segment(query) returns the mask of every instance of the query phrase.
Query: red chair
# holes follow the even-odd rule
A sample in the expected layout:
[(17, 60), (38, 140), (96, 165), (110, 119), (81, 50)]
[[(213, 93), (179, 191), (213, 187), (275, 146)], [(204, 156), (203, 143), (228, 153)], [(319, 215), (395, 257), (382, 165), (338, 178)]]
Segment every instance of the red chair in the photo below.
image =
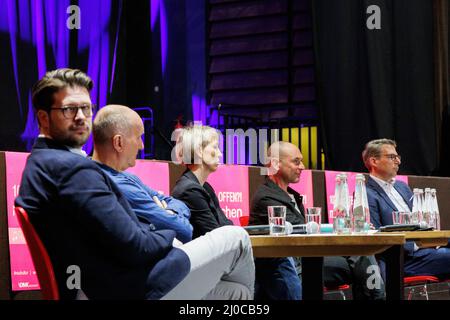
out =
[(241, 216), (239, 217), (240, 225), (240, 226), (245, 227), (243, 226), (248, 226), (249, 222), (249, 216)]
[(346, 300), (346, 296), (344, 291), (350, 289), (350, 285), (346, 284), (335, 287), (324, 287), (324, 293), (327, 293), (335, 291), (339, 292), (342, 298), (342, 300)]
[(412, 297), (418, 287), (420, 289), (419, 293), (420, 295), (425, 297), (426, 300), (429, 300), (427, 285), (431, 283), (436, 283), (440, 281), (437, 277), (433, 276), (423, 275), (425, 276), (416, 276), (404, 277), (404, 285), (405, 289), (409, 290), (407, 297), (407, 300), (412, 300)]
[(59, 292), (52, 264), (45, 247), (30, 221), (28, 215), (24, 209), (20, 207), (15, 207), (16, 215), (27, 243), (37, 274), (42, 294), (44, 300), (59, 300)]

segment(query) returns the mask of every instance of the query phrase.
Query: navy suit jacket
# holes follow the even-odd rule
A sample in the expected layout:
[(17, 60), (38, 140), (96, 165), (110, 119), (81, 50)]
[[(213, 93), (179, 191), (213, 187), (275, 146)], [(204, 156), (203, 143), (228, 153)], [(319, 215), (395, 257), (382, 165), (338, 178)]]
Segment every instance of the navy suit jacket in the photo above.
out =
[(72, 283), (73, 273), (67, 273), (67, 268), (72, 265), (78, 266), (80, 271), (81, 288), (89, 299), (159, 299), (179, 283), (190, 270), (190, 262), (188, 257), (182, 250), (171, 247), (176, 232), (169, 230), (154, 231), (140, 223), (130, 206), (114, 183), (94, 161), (71, 152), (65, 147), (49, 139), (39, 138), (32, 150), (23, 173), (19, 196), (14, 204), (22, 207), (28, 212), (31, 221), (47, 249), (53, 264), (62, 300), (74, 298), (77, 290), (69, 289), (66, 283)]
[(202, 187), (194, 174), (188, 169), (182, 175), (177, 182), (172, 192), (173, 197), (182, 201), (187, 205), (191, 212), (190, 221), (193, 227), (193, 238), (198, 237), (217, 228), (227, 225), (233, 225), (232, 221), (227, 218), (221, 208), (217, 197), (211, 185), (206, 181)]
[[(368, 181), (366, 186), (368, 202), (369, 204), (371, 221), (375, 228), (379, 229), (381, 226), (393, 224), (392, 213), (394, 211), (398, 211), (398, 209), (390, 199), (386, 193), (376, 181), (369, 176)], [(408, 185), (401, 181), (396, 181), (393, 186), (405, 201), (410, 209), (412, 209), (412, 200), (413, 194)], [(412, 242), (406, 242), (405, 247), (406, 253), (410, 256), (413, 252), (413, 248), (414, 246)]]

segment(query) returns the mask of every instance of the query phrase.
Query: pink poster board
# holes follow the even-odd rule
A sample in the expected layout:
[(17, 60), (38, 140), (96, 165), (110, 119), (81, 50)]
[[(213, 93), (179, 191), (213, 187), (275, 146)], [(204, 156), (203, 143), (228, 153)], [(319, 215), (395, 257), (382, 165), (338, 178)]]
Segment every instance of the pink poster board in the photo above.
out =
[(244, 166), (230, 165), (220, 165), (217, 170), (208, 177), (208, 181), (214, 189), (219, 201), (221, 207), (228, 219), (232, 220), (235, 225), (241, 225), (241, 220), (245, 223), (247, 223), (249, 218), (249, 190), (248, 167)]
[[(335, 188), (335, 181), (336, 175), (343, 172), (334, 171), (325, 171), (326, 194), (327, 198), (327, 204), (329, 224), (333, 222), (333, 207)], [(349, 191), (350, 200), (350, 204), (353, 205), (353, 194), (355, 190), (355, 178), (358, 173), (354, 172), (345, 172), (347, 175), (347, 179)], [(395, 180), (406, 182), (404, 183), (408, 184), (408, 177), (401, 175), (397, 175)]]
[(40, 288), (35, 269), (25, 239), (14, 211), (14, 199), (18, 196), (22, 174), (25, 166), (28, 153), (5, 152), (6, 168), (6, 192), (7, 202), (8, 228), (10, 259), (12, 291), (39, 290)]
[(148, 160), (136, 160), (136, 165), (133, 167), (126, 170), (126, 171), (136, 175), (142, 180), (142, 182), (152, 189), (161, 193), (165, 195), (170, 195), (170, 189), (169, 164), (167, 163)]
[[(6, 168), (6, 190), (8, 214), (8, 230), (9, 240), (12, 291), (39, 290), (40, 288), (35, 269), (24, 236), (20, 227), (14, 211), (14, 199), (18, 196), (22, 173), (25, 166), (28, 153), (5, 152)], [(164, 163), (145, 160), (137, 160), (135, 167), (128, 170), (140, 177), (142, 181), (153, 189), (162, 192), (167, 195), (169, 194), (169, 168), (168, 163)]]
[(311, 170), (303, 170), (301, 174), (299, 182), (295, 184), (290, 184), (289, 186), (296, 191), (302, 195), (303, 199), (303, 204), (305, 208), (313, 207), (314, 205), (313, 193), (312, 172)]

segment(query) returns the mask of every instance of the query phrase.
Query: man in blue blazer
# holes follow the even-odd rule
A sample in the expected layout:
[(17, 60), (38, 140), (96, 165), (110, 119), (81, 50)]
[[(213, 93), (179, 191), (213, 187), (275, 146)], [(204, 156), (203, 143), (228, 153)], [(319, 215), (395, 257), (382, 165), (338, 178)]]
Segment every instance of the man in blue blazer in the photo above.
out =
[[(401, 158), (396, 151), (396, 145), (395, 141), (387, 139), (379, 139), (368, 142), (362, 154), (363, 161), (370, 173), (370, 176), (367, 183), (367, 194), (370, 210), (371, 222), (377, 229), (381, 226), (393, 224), (392, 211), (402, 211), (406, 212), (411, 211), (413, 194), (408, 185), (403, 182), (395, 180), (401, 162)], [(407, 242), (405, 245), (405, 255), (404, 272), (406, 276), (423, 275), (431, 275), (441, 277), (447, 277), (450, 273), (450, 249), (448, 247), (418, 249), (414, 242)]]
[[(224, 230), (223, 233), (232, 233), (237, 240), (231, 251), (214, 253), (215, 246), (223, 240), (221, 232), (213, 233), (197, 242), (177, 248), (173, 246), (176, 232), (172, 230), (155, 230), (148, 225), (141, 224), (129, 204), (113, 181), (95, 162), (87, 158), (81, 148), (91, 133), (93, 108), (89, 93), (93, 86), (91, 79), (79, 70), (59, 69), (48, 73), (33, 87), (32, 97), (40, 129), (40, 135), (28, 159), (22, 178), (20, 192), (15, 204), (24, 208), (28, 213), (32, 222), (48, 251), (54, 267), (61, 298), (74, 299), (80, 289), (91, 299), (158, 299), (162, 298), (183, 299), (211, 298), (216, 289), (228, 288), (228, 280), (242, 280), (231, 298), (252, 298), (254, 270), (248, 268), (249, 262), (253, 265), (252, 252), (247, 233), (238, 230)], [(201, 260), (191, 251), (199, 246), (203, 249), (213, 251), (209, 261)], [(240, 272), (245, 266), (246, 272)]]

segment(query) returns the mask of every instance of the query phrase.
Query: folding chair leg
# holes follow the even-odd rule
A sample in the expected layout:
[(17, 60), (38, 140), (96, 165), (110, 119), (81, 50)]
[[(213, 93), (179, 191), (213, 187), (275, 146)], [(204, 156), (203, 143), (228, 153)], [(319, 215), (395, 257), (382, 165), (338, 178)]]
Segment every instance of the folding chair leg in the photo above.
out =
[(412, 297), (414, 292), (414, 288), (409, 288), (409, 289), (407, 300), (412, 300)]
[(426, 300), (429, 300), (429, 297), (427, 288), (427, 284), (424, 284), (424, 294), (426, 298)]

